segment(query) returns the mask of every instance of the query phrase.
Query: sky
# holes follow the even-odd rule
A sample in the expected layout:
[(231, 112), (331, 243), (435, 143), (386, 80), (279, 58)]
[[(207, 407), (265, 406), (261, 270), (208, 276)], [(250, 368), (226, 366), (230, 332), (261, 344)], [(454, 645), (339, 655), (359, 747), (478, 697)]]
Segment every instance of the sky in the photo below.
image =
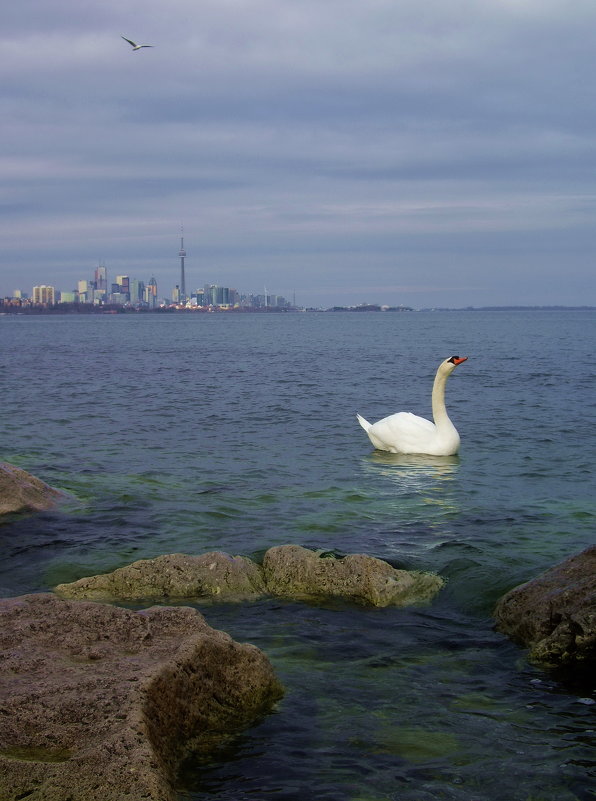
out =
[[(592, 0), (210, 0), (21, 0), (4, 7), (0, 35), (0, 298), (44, 283), (69, 292), (103, 263), (111, 280), (121, 274), (146, 281), (155, 275), (161, 297), (180, 282), (180, 236), (185, 235), (187, 292), (209, 283), (248, 292), (281, 294), (300, 305), (320, 307), (373, 303), (421, 308), (499, 305), (596, 305), (596, 3)], [(154, 45), (135, 52), (121, 37)]]

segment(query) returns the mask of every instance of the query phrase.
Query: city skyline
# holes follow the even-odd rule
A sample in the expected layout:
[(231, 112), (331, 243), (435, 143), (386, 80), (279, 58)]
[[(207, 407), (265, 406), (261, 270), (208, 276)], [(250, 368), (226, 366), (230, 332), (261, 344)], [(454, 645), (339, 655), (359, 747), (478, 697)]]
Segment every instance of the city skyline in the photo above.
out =
[[(184, 245), (183, 226), (181, 226), (180, 247), (178, 254), (180, 261), (178, 282), (168, 291), (163, 289), (160, 294), (157, 289), (158, 284), (153, 274), (148, 281), (120, 273), (115, 275), (115, 281), (109, 281), (107, 264), (103, 263), (94, 268), (94, 276), (92, 280), (77, 278), (75, 287), (66, 290), (54, 284), (47, 283), (34, 285), (30, 291), (18, 286), (11, 293), (0, 294), (0, 298), (16, 300), (20, 299), (33, 300), (36, 295), (47, 301), (47, 291), (51, 290), (52, 302), (83, 303), (95, 302), (119, 304), (143, 302), (152, 307), (162, 304), (174, 304), (183, 305), (187, 301), (196, 300), (199, 293), (207, 293), (212, 289), (224, 289), (226, 293), (233, 293), (239, 305), (240, 299), (252, 298), (254, 306), (260, 304), (259, 298), (264, 298), (264, 306), (268, 305), (266, 287), (263, 287), (263, 293), (242, 291), (220, 284), (209, 282), (187, 292), (185, 262), (187, 255)], [(290, 305), (285, 297), (277, 293), (270, 293), (273, 297), (281, 299), (279, 305)], [(214, 298), (213, 305), (229, 305), (228, 300), (217, 304)], [(54, 294), (59, 298), (54, 301)]]
[(416, 310), (439, 308), (458, 310), (479, 308), (565, 308), (592, 309), (596, 307), (589, 302), (570, 304), (560, 303), (496, 304), (449, 306), (415, 306), (404, 303), (388, 303), (385, 298), (357, 303), (347, 303), (333, 302), (326, 306), (315, 306), (297, 303), (294, 291), (291, 302), (281, 294), (270, 292), (263, 286), (263, 293), (236, 289), (219, 283), (206, 282), (194, 289), (186, 291), (186, 275), (185, 262), (187, 254), (184, 245), (184, 239), (182, 234), (180, 238), (178, 281), (169, 291), (160, 289), (154, 275), (147, 280), (120, 274), (114, 276), (115, 280), (111, 281), (107, 265), (103, 263), (94, 268), (92, 280), (78, 278), (74, 290), (64, 290), (52, 284), (33, 285), (30, 292), (19, 287), (5, 295), (0, 294), (0, 307), (22, 299), (27, 305), (93, 304), (116, 306), (143, 306), (153, 309), (161, 307), (239, 307), (259, 309), (269, 306), (290, 309), (325, 309), (344, 308), (359, 309), (366, 308)]
[(224, 285), (207, 282), (195, 289), (186, 291), (184, 261), (186, 254), (181, 236), (180, 261), (180, 281), (169, 292), (159, 291), (157, 281), (153, 275), (147, 281), (118, 273), (112, 282), (106, 265), (102, 264), (94, 269), (93, 279), (78, 279), (76, 288), (65, 290), (52, 284), (42, 284), (33, 286), (30, 292), (19, 287), (4, 297), (0, 296), (0, 302), (22, 301), (29, 305), (56, 305), (62, 303), (72, 303), (104, 305), (143, 305), (150, 308), (166, 305), (189, 306), (241, 306), (257, 308), (264, 306), (289, 307), (290, 303), (285, 297), (275, 293), (270, 293), (263, 287), (263, 293), (242, 291)]
[[(348, 0), (258, 0), (228, 4), (174, 0), (167, 8), (156, 0), (78, 4), (71, 0), (29, 1), (11, 6), (3, 21), (0, 69), (4, 77), (0, 170), (4, 209), (0, 221), (0, 296), (52, 280), (62, 288), (73, 287), (82, 265), (109, 264), (113, 274), (152, 276), (168, 291), (180, 281), (177, 234), (184, 223), (186, 286), (191, 288), (205, 274), (235, 287), (271, 287), (307, 306), (380, 302), (421, 306), (596, 304), (595, 176), (589, 166), (596, 150), (590, 77), (596, 64), (596, 4), (577, 0), (571, 14), (565, 0), (463, 0), (459, 4)], [(156, 45), (132, 54), (121, 32)]]

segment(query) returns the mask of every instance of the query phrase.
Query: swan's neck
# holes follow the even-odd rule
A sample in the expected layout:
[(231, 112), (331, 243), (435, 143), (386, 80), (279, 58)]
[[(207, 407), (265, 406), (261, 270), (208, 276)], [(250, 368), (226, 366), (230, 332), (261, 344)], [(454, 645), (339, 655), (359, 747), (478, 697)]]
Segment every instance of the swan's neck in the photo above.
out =
[(445, 406), (445, 388), (447, 379), (449, 374), (441, 371), (435, 375), (432, 393), (432, 407), (433, 419), (435, 424), (439, 430), (453, 427)]

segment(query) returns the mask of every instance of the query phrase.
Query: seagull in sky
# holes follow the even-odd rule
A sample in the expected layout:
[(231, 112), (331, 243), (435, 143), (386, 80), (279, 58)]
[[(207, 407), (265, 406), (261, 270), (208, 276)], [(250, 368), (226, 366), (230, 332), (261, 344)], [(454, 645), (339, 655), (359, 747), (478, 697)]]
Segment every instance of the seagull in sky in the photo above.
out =
[(147, 47), (153, 47), (153, 45), (145, 44), (138, 44), (131, 40), (121, 35), (121, 39), (122, 38), (132, 46), (133, 51), (139, 50), (139, 49)]

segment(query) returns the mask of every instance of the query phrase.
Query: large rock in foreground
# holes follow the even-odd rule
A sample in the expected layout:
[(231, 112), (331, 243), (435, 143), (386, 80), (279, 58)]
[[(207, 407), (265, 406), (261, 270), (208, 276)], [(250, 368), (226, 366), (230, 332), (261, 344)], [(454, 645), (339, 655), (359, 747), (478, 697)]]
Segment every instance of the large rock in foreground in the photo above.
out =
[(338, 597), (358, 603), (379, 607), (408, 605), (428, 601), (437, 593), (444, 583), (443, 579), (435, 574), (395, 569), (385, 561), (364, 554), (354, 554), (338, 558), (324, 551), (312, 551), (297, 545), (273, 547), (266, 552), (263, 562), (263, 571), (268, 591), (273, 595), (296, 599), (306, 599), (326, 597)]
[(174, 801), (174, 778), (180, 761), (192, 750), (254, 720), (280, 698), (282, 690), (265, 655), (254, 646), (237, 644), (226, 634), (210, 628), (198, 611), (188, 608), (153, 608), (137, 612), (101, 604), (62, 601), (50, 593), (0, 600), (0, 797), (4, 801), (137, 801)]
[(499, 600), (494, 613), (497, 629), (529, 649), (529, 659), (550, 666), (562, 666), (581, 667), (596, 664), (596, 546), (591, 546), (583, 552), (568, 559), (535, 579), (513, 589)]
[(49, 486), (39, 479), (19, 468), (8, 463), (0, 462), (0, 516), (8, 514), (32, 511), (41, 511), (55, 507), (59, 499), (64, 497), (63, 493)]
[(100, 600), (139, 600), (143, 599), (202, 598), (230, 601), (251, 600), (267, 594), (300, 600), (339, 597), (358, 603), (382, 607), (392, 605), (401, 606), (429, 601), (445, 583), (435, 574), (394, 569), (386, 562), (366, 555), (356, 554), (338, 558), (324, 551), (312, 551), (296, 545), (285, 545), (272, 548), (266, 552), (262, 566), (245, 557), (216, 552), (195, 556), (176, 554), (138, 561), (107, 574), (84, 578), (72, 583), (59, 585), (54, 589), (61, 597)]

